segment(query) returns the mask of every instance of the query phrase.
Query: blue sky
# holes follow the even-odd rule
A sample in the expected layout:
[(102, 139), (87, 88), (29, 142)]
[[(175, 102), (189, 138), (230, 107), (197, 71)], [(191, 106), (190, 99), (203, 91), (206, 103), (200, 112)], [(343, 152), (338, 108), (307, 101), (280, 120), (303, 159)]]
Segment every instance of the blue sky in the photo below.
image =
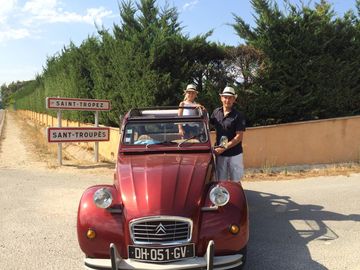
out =
[[(108, 29), (112, 29), (113, 24), (119, 24), (120, 20), (118, 4), (118, 0), (27, 0), (0, 0), (0, 86), (4, 83), (8, 84), (13, 81), (34, 79), (37, 74), (41, 74), (43, 66), (45, 66), (47, 57), (55, 54), (72, 41), (78, 45), (90, 35), (96, 33), (95, 23)], [(242, 42), (229, 24), (234, 23), (233, 13), (241, 17), (249, 24), (253, 25), (253, 10), (249, 0), (157, 0), (158, 5), (163, 6), (165, 2), (178, 9), (180, 22), (184, 28), (183, 32), (191, 37), (213, 29), (214, 33), (209, 40), (231, 45), (237, 45)], [(345, 11), (355, 8), (355, 0), (330, 0), (336, 13), (341, 17)], [(306, 4), (312, 4), (318, 1), (302, 0)], [(295, 4), (300, 4), (301, 0), (289, 0)], [(283, 0), (276, 0), (281, 7)]]

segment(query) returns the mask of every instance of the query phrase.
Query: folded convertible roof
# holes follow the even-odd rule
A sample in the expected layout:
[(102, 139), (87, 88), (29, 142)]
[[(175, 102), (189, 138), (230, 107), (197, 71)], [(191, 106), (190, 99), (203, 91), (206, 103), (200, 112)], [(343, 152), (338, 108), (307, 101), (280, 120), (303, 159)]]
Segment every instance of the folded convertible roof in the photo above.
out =
[[(130, 110), (128, 115), (128, 119), (168, 119), (170, 118), (175, 119), (173, 118), (181, 119), (185, 118), (187, 119), (189, 118), (194, 119), (204, 118), (204, 117), (207, 113), (207, 112), (198, 108), (185, 106), (186, 107), (155, 107), (139, 108), (135, 108)], [(196, 114), (192, 115), (178, 115), (179, 109), (185, 109), (194, 110)]]

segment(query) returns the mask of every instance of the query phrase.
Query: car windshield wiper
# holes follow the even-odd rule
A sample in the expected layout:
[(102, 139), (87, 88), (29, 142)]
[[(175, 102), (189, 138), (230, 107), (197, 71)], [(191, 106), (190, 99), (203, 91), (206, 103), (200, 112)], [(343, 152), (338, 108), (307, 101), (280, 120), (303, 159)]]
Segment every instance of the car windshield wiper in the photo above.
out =
[(171, 141), (165, 140), (163, 141), (151, 143), (146, 144), (146, 148), (149, 148), (149, 146), (154, 145), (168, 145), (179, 144), (175, 141)]
[(193, 136), (186, 139), (180, 143), (179, 142), (178, 147), (179, 147), (183, 146), (181, 145), (189, 141), (190, 140), (197, 138), (201, 138), (199, 137), (205, 134), (202, 132), (203, 133), (199, 133)]

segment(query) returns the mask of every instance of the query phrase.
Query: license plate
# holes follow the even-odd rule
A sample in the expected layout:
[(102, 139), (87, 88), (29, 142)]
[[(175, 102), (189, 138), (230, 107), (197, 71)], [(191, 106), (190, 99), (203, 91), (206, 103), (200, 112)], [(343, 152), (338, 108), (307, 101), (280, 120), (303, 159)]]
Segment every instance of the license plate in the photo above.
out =
[(142, 261), (157, 262), (166, 262), (180, 260), (186, 258), (191, 258), (195, 256), (194, 244), (188, 244), (184, 245), (173, 246), (159, 247), (152, 247), (140, 246), (128, 245), (128, 252), (129, 258)]

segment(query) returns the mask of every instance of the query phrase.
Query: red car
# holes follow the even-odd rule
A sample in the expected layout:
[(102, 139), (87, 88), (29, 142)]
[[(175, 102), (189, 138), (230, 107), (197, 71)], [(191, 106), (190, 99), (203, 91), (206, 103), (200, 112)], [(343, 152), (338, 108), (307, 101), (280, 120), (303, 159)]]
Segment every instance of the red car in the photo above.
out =
[[(89, 187), (83, 194), (78, 209), (77, 230), (79, 244), (86, 257), (84, 261), (86, 269), (197, 269), (242, 269), (245, 262), (249, 231), (248, 211), (246, 199), (242, 186), (236, 183), (216, 180), (214, 157), (210, 140), (207, 112), (199, 109), (183, 108), (194, 111), (187, 115), (179, 116), (177, 108), (156, 108), (134, 109), (127, 113), (123, 120), (121, 131), (122, 136), (119, 147), (113, 185), (101, 185)], [(180, 126), (190, 132), (179, 135)]]

